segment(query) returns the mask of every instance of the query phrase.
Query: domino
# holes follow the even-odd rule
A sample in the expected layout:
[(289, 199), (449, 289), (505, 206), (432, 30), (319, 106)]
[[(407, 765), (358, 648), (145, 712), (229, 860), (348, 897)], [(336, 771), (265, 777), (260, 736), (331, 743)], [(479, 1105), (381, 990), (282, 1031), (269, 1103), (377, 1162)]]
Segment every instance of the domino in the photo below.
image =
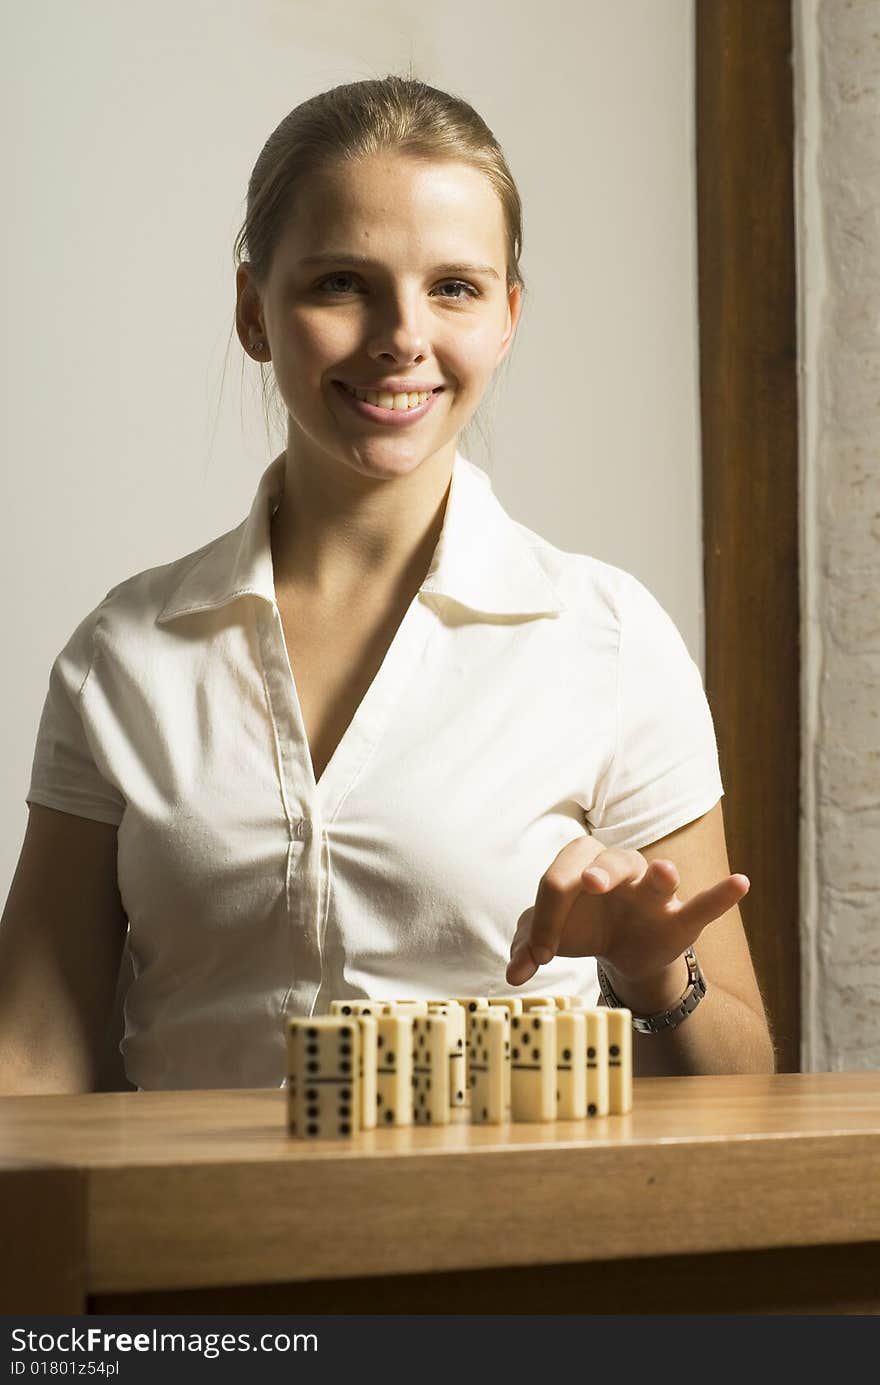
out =
[(424, 1016), (415, 1016), (412, 1021), (412, 1081), (413, 1115), (415, 1124), (448, 1124), (450, 1116), (449, 1079), (449, 1045), (447, 1016), (435, 1011)]
[(329, 1012), (331, 1016), (352, 1016), (369, 1015), (378, 1016), (384, 1014), (392, 1013), (391, 1002), (366, 999), (362, 1000), (331, 1000)]
[(510, 1015), (519, 1014), (523, 1013), (523, 1002), (521, 997), (517, 996), (506, 996), (502, 997), (489, 997), (488, 1002), (490, 1006), (501, 1006), (505, 1007)]
[(388, 1126), (407, 1126), (413, 1123), (412, 1070), (412, 1034), (413, 1016), (397, 1013), (377, 1017), (377, 1124)]
[[(523, 999), (517, 995), (512, 997), (505, 997), (489, 998), (489, 1006), (504, 1007), (507, 1011), (510, 1018), (523, 1013)], [(505, 1109), (509, 1110), (511, 1106), (511, 1070), (508, 1062), (505, 1068)]]
[(585, 1118), (587, 1101), (587, 1070), (583, 1058), (586, 1046), (586, 1016), (578, 1010), (567, 1010), (556, 1015), (557, 1055), (557, 1105), (556, 1114), (558, 1119), (573, 1120)]
[(360, 1029), (356, 1018), (328, 1017), (293, 1018), (288, 1021), (288, 1122), (290, 1133), (299, 1138), (337, 1139), (351, 1137), (359, 1128), (359, 1100)]
[(546, 1008), (536, 1008), (529, 1012), (510, 1018), (511, 1034), (511, 1116), (514, 1121), (552, 1121), (556, 1115), (556, 1013)]
[[(518, 996), (506, 996), (502, 997), (489, 997), (489, 1007), (504, 1007), (508, 1014), (509, 1018), (523, 1013), (523, 999)], [(505, 1066), (505, 1110), (509, 1112), (511, 1105), (511, 1070), (509, 1061)]]
[(465, 1014), (465, 1106), (470, 1104), (470, 1087), (468, 1077), (468, 1066), (467, 1047), (469, 1035), (468, 1027), (471, 1015), (478, 1010), (490, 1009), (488, 997), (451, 997), (464, 1008)]
[(395, 1013), (425, 1016), (428, 1014), (428, 1001), (419, 999), (402, 999), (389, 1002), (391, 1008), (389, 1013)]
[(450, 1107), (461, 1107), (465, 1105), (465, 1091), (467, 1083), (466, 1058), (466, 1032), (465, 1011), (459, 1003), (453, 1000), (446, 1001), (428, 1001), (429, 1014), (437, 1013), (445, 1015), (447, 1020), (449, 1087)]
[(488, 1008), (473, 1015), (469, 1029), (468, 1058), (470, 1094), (470, 1118), (472, 1123), (485, 1123), (498, 1124), (504, 1121), (507, 1115), (510, 1062), (510, 1029), (511, 1019), (508, 1011), (503, 1007)]
[(627, 1007), (607, 1008), (608, 1022), (609, 1114), (627, 1114), (632, 1108), (632, 1012)]
[(587, 1006), (584, 996), (527, 996), (457, 997), (434, 1000), (332, 1000), (329, 1015), (287, 1020), (287, 1114), (290, 1133), (301, 1139), (340, 1139), (379, 1125), (448, 1124), (451, 1105), (469, 1106), (472, 1123), (564, 1120), (631, 1112), (633, 1103), (632, 1014), (626, 1007)]
[(378, 1028), (377, 1019), (373, 1014), (361, 1013), (355, 1017), (360, 1031), (360, 1049), (359, 1072), (361, 1097), (359, 1105), (360, 1126), (364, 1129), (374, 1129), (377, 1124), (377, 1048)]
[(489, 999), (486, 997), (458, 997), (451, 997), (464, 1008), (466, 1012), (472, 1013), (476, 1010), (480, 1010), (489, 1008)]
[(585, 1056), (587, 1109), (587, 1116), (603, 1116), (610, 1113), (608, 1051), (608, 1020), (609, 1010), (605, 1007), (596, 1007), (584, 1010), (586, 1025), (586, 1052)]

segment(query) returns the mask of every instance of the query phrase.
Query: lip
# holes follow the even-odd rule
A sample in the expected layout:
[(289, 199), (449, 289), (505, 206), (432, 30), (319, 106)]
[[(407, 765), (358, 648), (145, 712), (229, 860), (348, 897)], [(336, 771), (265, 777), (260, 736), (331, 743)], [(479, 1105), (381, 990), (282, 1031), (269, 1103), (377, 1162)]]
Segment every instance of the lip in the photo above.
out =
[(433, 406), (442, 390), (432, 393), (423, 404), (407, 410), (388, 409), (366, 403), (355, 396), (340, 381), (334, 380), (333, 385), (341, 397), (354, 413), (364, 419), (394, 427), (404, 426), (415, 423), (426, 415)]
[(346, 381), (338, 381), (353, 389), (360, 389), (378, 392), (389, 392), (393, 394), (431, 391), (435, 392), (443, 389), (442, 385), (427, 384), (424, 380), (408, 379), (401, 377), (393, 377), (387, 381), (377, 384)]

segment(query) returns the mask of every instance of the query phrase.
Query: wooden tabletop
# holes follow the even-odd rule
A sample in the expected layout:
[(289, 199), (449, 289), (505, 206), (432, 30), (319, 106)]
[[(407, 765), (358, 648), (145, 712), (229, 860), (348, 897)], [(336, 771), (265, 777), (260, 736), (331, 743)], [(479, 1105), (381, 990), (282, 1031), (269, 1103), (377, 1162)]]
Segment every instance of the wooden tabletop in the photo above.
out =
[(87, 1280), (90, 1294), (159, 1288), (261, 1283), (740, 1250), (880, 1241), (880, 1073), (839, 1073), (635, 1078), (632, 1113), (567, 1122), (473, 1127), (459, 1110), (448, 1127), (364, 1130), (350, 1141), (308, 1143), (292, 1139), (286, 1131), (286, 1094), (280, 1090), (175, 1091), (0, 1098), (0, 1185), (26, 1168), (75, 1171), (84, 1189)]

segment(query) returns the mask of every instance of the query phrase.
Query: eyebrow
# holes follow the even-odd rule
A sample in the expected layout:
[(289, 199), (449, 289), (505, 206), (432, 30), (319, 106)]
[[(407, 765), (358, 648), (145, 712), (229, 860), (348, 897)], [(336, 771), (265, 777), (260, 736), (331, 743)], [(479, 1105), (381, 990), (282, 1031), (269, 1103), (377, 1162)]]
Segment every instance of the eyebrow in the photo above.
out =
[[(342, 251), (317, 253), (304, 257), (298, 262), (302, 265), (317, 265), (343, 262), (379, 268), (380, 262), (360, 254)], [(432, 273), (445, 274), (484, 274), (500, 280), (499, 273), (490, 265), (462, 263), (455, 264), (445, 264), (434, 266)]]

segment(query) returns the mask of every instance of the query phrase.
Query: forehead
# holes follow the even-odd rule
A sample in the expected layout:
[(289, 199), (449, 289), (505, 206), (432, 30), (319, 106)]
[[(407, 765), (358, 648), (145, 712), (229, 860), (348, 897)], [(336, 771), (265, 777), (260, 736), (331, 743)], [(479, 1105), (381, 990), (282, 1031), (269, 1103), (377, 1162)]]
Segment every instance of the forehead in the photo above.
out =
[(446, 259), (471, 258), (477, 254), (503, 266), (506, 245), (503, 213), (499, 197), (486, 176), (470, 165), (451, 161), (427, 162), (389, 153), (329, 167), (299, 183), (288, 222), (277, 250), (287, 263), (310, 253), (339, 249), (392, 258), (402, 254)]

